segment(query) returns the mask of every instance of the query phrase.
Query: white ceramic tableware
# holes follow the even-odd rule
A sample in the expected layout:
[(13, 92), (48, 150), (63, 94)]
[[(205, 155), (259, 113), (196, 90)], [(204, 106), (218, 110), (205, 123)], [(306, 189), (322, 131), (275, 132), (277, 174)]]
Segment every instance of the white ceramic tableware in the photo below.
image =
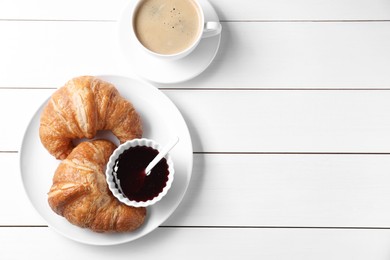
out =
[[(203, 38), (192, 52), (186, 56), (180, 59), (171, 60), (163, 59), (148, 54), (140, 45), (131, 31), (132, 15), (136, 1), (129, 1), (128, 5), (124, 8), (118, 22), (117, 32), (119, 49), (121, 50), (121, 57), (129, 65), (129, 69), (140, 77), (146, 80), (166, 84), (177, 83), (189, 80), (197, 76), (206, 70), (212, 62), (217, 54), (220, 46), (222, 32), (213, 37)], [(204, 14), (205, 20), (210, 21), (219, 21), (219, 18), (214, 8), (208, 0), (197, 0), (202, 7)]]
[[(99, 78), (113, 83), (123, 97), (131, 101), (141, 116), (144, 128), (144, 135), (151, 139), (158, 140), (162, 143), (168, 142), (170, 136), (179, 136), (180, 141), (170, 153), (175, 164), (175, 180), (166, 196), (160, 202), (148, 207), (146, 222), (134, 232), (109, 234), (105, 233), (98, 233), (72, 225), (64, 218), (56, 214), (49, 206), (47, 200), (47, 193), (50, 189), (54, 172), (60, 162), (50, 155), (40, 142), (39, 135), (39, 123), (40, 115), (46, 102), (37, 110), (26, 128), (20, 150), (20, 161), (21, 179), (30, 202), (50, 227), (66, 237), (82, 243), (96, 245), (110, 245), (119, 244), (135, 240), (148, 234), (154, 230), (166, 220), (175, 210), (184, 196), (190, 181), (192, 170), (193, 151), (190, 135), (186, 124), (180, 112), (167, 96), (149, 83), (125, 77), (115, 76), (99, 76)], [(102, 132), (95, 137), (108, 139), (118, 144), (113, 135)]]
[(129, 29), (132, 29), (127, 31), (122, 31), (121, 33), (131, 33), (136, 41), (139, 47), (149, 54), (157, 58), (168, 60), (175, 60), (183, 58), (195, 50), (202, 38), (207, 38), (215, 36), (221, 33), (222, 27), (219, 21), (214, 21), (206, 20), (203, 9), (197, 0), (189, 0), (196, 6), (197, 12), (199, 16), (199, 30), (195, 39), (188, 47), (181, 51), (176, 53), (170, 54), (163, 54), (155, 52), (145, 47), (139, 40), (136, 34), (136, 30), (134, 26), (134, 19), (138, 10), (142, 4), (146, 0), (138, 0), (138, 2), (133, 6), (131, 10), (128, 14), (131, 18), (131, 22), (129, 25)]
[(172, 183), (174, 179), (174, 165), (170, 154), (166, 154), (165, 158), (168, 168), (168, 179), (164, 187), (160, 193), (156, 196), (149, 200), (144, 201), (140, 201), (132, 200), (125, 196), (124, 192), (122, 190), (120, 181), (116, 175), (116, 168), (121, 166), (117, 166), (117, 159), (127, 150), (134, 147), (140, 146), (146, 147), (150, 147), (160, 152), (162, 151), (163, 147), (159, 144), (153, 140), (143, 138), (141, 139), (136, 139), (130, 140), (118, 146), (117, 148), (110, 157), (106, 169), (106, 180), (109, 188), (113, 195), (121, 202), (129, 206), (138, 207), (147, 207), (152, 205), (156, 203), (162, 199), (167, 193), (171, 187)]

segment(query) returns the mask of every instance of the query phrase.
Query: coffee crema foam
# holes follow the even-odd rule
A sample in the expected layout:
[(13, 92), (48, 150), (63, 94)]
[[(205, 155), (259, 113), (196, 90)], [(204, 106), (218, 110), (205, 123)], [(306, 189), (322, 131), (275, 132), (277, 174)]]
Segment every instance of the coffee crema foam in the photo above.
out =
[(136, 11), (133, 22), (136, 35), (139, 41), (148, 49), (156, 53), (163, 54), (176, 54), (190, 47), (198, 37), (200, 30), (200, 15), (197, 5), (191, 0), (143, 0)]

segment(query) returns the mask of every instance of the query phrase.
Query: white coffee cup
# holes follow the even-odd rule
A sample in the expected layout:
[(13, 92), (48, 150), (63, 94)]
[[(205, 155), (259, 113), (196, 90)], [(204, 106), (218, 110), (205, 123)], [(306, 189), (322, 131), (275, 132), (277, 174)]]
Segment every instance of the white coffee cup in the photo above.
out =
[(150, 49), (144, 46), (137, 36), (136, 29), (134, 24), (134, 20), (139, 10), (144, 2), (149, 0), (139, 0), (124, 12), (120, 21), (121, 34), (130, 33), (132, 34), (132, 37), (138, 47), (150, 55), (160, 59), (173, 60), (181, 59), (189, 54), (194, 50), (195, 50), (201, 40), (201, 39), (215, 36), (221, 33), (222, 27), (219, 21), (205, 21), (204, 13), (202, 7), (197, 0), (185, 0), (192, 2), (196, 7), (198, 17), (197, 19), (199, 23), (198, 26), (197, 35), (186, 48), (177, 52), (166, 54), (157, 52)]

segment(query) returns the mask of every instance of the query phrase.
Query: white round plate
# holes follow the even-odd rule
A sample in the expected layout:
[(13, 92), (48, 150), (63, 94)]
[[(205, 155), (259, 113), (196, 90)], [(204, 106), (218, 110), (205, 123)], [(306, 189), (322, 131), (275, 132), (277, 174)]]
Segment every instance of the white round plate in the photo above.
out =
[[(159, 59), (150, 55), (137, 44), (135, 38), (130, 31), (132, 18), (131, 11), (136, 2), (132, 0), (125, 8), (120, 18), (119, 22), (118, 31), (120, 48), (124, 57), (129, 63), (136, 74), (142, 78), (151, 81), (161, 83), (177, 83), (189, 80), (201, 74), (211, 63), (215, 57), (219, 48), (221, 38), (221, 34), (211, 37), (202, 39), (194, 51), (187, 56), (181, 59), (171, 61)], [(198, 0), (204, 12), (205, 21), (219, 21), (218, 16), (211, 4), (206, 0)]]
[[(151, 232), (164, 222), (174, 211), (181, 201), (187, 189), (191, 178), (193, 153), (190, 135), (186, 124), (181, 114), (174, 104), (158, 89), (148, 83), (128, 78), (116, 76), (98, 76), (102, 79), (114, 84), (122, 96), (132, 102), (142, 119), (144, 130), (144, 137), (155, 140), (162, 144), (166, 143), (174, 136), (178, 136), (180, 141), (170, 153), (175, 165), (175, 179), (167, 195), (158, 203), (147, 208), (147, 217), (145, 223), (138, 230), (128, 233), (113, 233), (109, 234), (93, 232), (87, 229), (80, 228), (71, 224), (64, 218), (54, 213), (49, 206), (47, 200), (47, 194), (52, 184), (52, 178), (57, 167), (60, 162), (50, 155), (40, 142), (39, 133), (40, 115), (46, 102), (41, 106), (32, 118), (25, 132), (20, 151), (20, 164), (22, 181), (26, 192), (31, 202), (40, 215), (47, 221), (48, 225), (66, 237), (82, 243), (97, 245), (109, 245), (125, 243), (139, 238)], [(100, 132), (96, 138), (106, 138), (118, 143), (109, 132)]]

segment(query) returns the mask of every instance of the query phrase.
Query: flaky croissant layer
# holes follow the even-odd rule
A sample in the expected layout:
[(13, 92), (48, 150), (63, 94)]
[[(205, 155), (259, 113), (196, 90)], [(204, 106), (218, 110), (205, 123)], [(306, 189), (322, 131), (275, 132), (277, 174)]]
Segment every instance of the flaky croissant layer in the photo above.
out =
[(65, 217), (72, 224), (98, 232), (123, 232), (132, 231), (143, 225), (146, 215), (146, 208), (140, 208), (130, 207), (119, 202), (111, 193), (105, 180), (105, 167), (110, 156), (116, 147), (111, 141), (101, 140), (94, 140), (80, 143), (58, 167), (53, 178), (53, 184), (48, 194), (48, 202), (53, 211), (60, 215)]
[(98, 130), (111, 130), (121, 143), (142, 136), (142, 126), (140, 117), (130, 102), (123, 98), (112, 84), (92, 76), (82, 76), (70, 80), (53, 94), (41, 114), (39, 134), (42, 143), (49, 153), (61, 160), (65, 159), (74, 147), (72, 140), (82, 138), (93, 138), (96, 134)]

